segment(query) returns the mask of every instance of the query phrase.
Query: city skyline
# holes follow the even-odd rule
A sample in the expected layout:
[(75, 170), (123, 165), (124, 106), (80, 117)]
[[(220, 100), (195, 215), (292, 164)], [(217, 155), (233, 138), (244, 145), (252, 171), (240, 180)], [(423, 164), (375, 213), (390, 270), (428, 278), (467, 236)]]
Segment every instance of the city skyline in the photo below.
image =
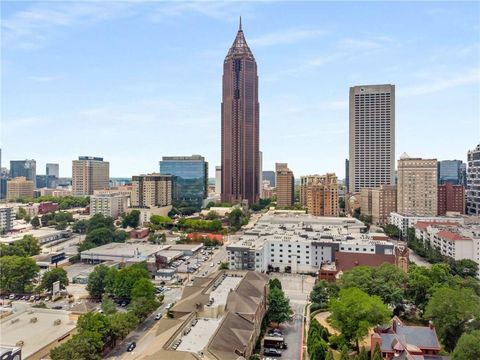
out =
[[(111, 177), (129, 177), (138, 173), (154, 172), (162, 156), (174, 153), (179, 155), (200, 154), (211, 164), (209, 177), (220, 163), (221, 65), (241, 14), (250, 47), (255, 54), (259, 69), (261, 115), (260, 120), (264, 170), (273, 170), (275, 162), (288, 162), (294, 174), (334, 172), (345, 178), (344, 159), (348, 157), (348, 91), (350, 86), (389, 83), (396, 85), (396, 161), (404, 151), (415, 157), (466, 160), (467, 151), (475, 147), (480, 135), (478, 9), (474, 4), (396, 4), (306, 3), (296, 7), (281, 3), (212, 3), (202, 6), (197, 3), (75, 3), (71, 8), (58, 3), (23, 3), (2, 3), (2, 162), (33, 158), (40, 170), (49, 162), (60, 163), (60, 176), (70, 176), (71, 162), (80, 155), (101, 156), (111, 163)], [(402, 27), (402, 14), (409, 12), (409, 29)], [(361, 25), (375, 19), (375, 32)], [(354, 16), (359, 5), (365, 15), (361, 21)], [(379, 18), (388, 6), (392, 17)], [(455, 26), (445, 28), (446, 20)], [(72, 141), (72, 134), (81, 140)]]

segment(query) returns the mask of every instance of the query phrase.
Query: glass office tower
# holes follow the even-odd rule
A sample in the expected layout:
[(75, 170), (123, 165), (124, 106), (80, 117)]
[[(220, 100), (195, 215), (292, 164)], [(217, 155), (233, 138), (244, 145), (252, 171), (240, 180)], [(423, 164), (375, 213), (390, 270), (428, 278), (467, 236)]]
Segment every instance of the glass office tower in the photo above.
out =
[(455, 185), (466, 185), (466, 165), (460, 160), (444, 160), (438, 162), (438, 184), (441, 185), (449, 182)]
[(160, 174), (168, 174), (176, 176), (173, 193), (173, 200), (178, 204), (196, 207), (200, 209), (204, 200), (207, 196), (208, 192), (208, 164), (202, 156), (198, 155), (190, 156), (164, 156), (160, 162)]

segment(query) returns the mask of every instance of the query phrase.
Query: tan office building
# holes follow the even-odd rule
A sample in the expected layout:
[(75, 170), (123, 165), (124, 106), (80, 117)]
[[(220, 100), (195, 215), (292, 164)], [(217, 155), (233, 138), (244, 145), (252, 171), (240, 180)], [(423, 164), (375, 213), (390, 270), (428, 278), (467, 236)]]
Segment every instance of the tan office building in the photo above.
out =
[(108, 194), (104, 194), (94, 195), (90, 197), (90, 214), (93, 215), (100, 213), (107, 217), (112, 217), (115, 221), (121, 214), (125, 213), (128, 207), (128, 197), (122, 194), (118, 193), (112, 193)]
[(294, 176), (292, 171), (287, 167), (283, 167), (276, 172), (276, 185), (277, 207), (280, 208), (291, 207), (294, 203)]
[(109, 162), (103, 161), (104, 158), (84, 156), (80, 156), (78, 160), (72, 160), (72, 191), (74, 196), (93, 195), (95, 190), (105, 189), (109, 187)]
[(410, 158), (407, 154), (403, 154), (398, 162), (398, 174), (397, 197), (398, 203), (397, 212), (401, 214), (405, 214), (423, 216), (437, 216), (437, 159), (432, 159)]
[(360, 197), (361, 214), (364, 216), (370, 216), (372, 219), (372, 223), (378, 225), (384, 225), (389, 223), (389, 216), (391, 212), (397, 212), (397, 187), (394, 185), (383, 185), (377, 188), (365, 188), (361, 190)]
[(307, 208), (307, 212), (315, 216), (330, 216), (335, 217), (339, 216), (339, 206), (338, 183), (338, 179), (335, 173), (328, 173), (324, 175), (315, 175), (301, 176), (300, 197), (301, 205)]
[(169, 206), (172, 202), (172, 194), (173, 182), (176, 176), (170, 175), (164, 175), (153, 173), (153, 174), (134, 176), (132, 178), (132, 192), (131, 203), (132, 207), (143, 207), (147, 208)]
[(363, 188), (374, 188), (384, 185), (394, 185), (395, 147), (395, 85), (375, 85), (355, 86), (350, 88), (349, 107), (349, 193), (358, 193)]
[(23, 197), (32, 198), (34, 190), (34, 182), (31, 180), (27, 180), (26, 177), (17, 177), (7, 181), (7, 195), (6, 197), (7, 201), (12, 201), (18, 198)]

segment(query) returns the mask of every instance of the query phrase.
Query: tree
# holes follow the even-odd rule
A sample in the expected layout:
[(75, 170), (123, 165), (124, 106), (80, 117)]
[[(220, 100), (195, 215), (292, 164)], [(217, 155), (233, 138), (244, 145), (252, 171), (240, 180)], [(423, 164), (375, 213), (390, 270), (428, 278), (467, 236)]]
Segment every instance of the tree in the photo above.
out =
[(357, 360), (369, 360), (368, 352), (366, 351), (365, 347), (362, 346), (362, 347), (359, 354), (358, 355), (358, 356)]
[(124, 243), (128, 238), (128, 233), (122, 230), (118, 230), (118, 229), (114, 231), (113, 236), (113, 242), (122, 243)]
[(344, 345), (341, 350), (340, 356), (340, 360), (348, 360), (350, 359), (348, 349), (349, 348), (345, 345)]
[(451, 271), (452, 275), (458, 275), (465, 278), (468, 277), (476, 277), (478, 273), (479, 267), (479, 265), (474, 261), (469, 259), (455, 260), (452, 259), (448, 262), (450, 263)]
[(228, 216), (228, 220), (231, 227), (236, 231), (238, 231), (241, 227), (241, 226), (246, 224), (247, 222), (248, 224), (248, 218), (246, 217), (241, 209), (234, 209)]
[(463, 360), (480, 359), (480, 330), (475, 330), (471, 332), (463, 334), (458, 341), (452, 356), (452, 360)]
[(50, 356), (52, 360), (63, 360), (67, 359), (78, 360), (98, 360), (102, 359), (100, 352), (103, 348), (103, 344), (101, 335), (97, 333), (89, 331), (84, 331), (84, 332), (74, 335), (72, 339), (61, 345), (52, 349), (50, 352)]
[(89, 219), (86, 233), (88, 234), (94, 230), (96, 229), (103, 228), (107, 228), (113, 231), (115, 228), (113, 223), (113, 219), (110, 217), (106, 217), (102, 214), (98, 213), (100, 214), (96, 214)]
[(267, 316), (269, 320), (278, 323), (282, 323), (288, 320), (290, 315), (292, 311), (290, 307), (289, 300), (281, 289), (275, 287), (270, 289), (268, 296), (268, 307)]
[(94, 269), (90, 274), (88, 279), (88, 283), (86, 288), (92, 298), (97, 299), (101, 299), (105, 291), (106, 283), (106, 278), (110, 270), (107, 266), (101, 264), (95, 267)]
[(213, 211), (209, 211), (205, 218), (207, 220), (214, 220), (219, 218), (219, 214), (215, 211), (211, 210)]
[(332, 326), (339, 330), (348, 342), (355, 341), (358, 351), (358, 340), (367, 335), (370, 327), (387, 322), (390, 316), (390, 312), (386, 306), (378, 296), (370, 296), (362, 290), (354, 287), (340, 290), (338, 298), (331, 299), (330, 306)]
[(113, 314), (109, 317), (112, 334), (115, 340), (124, 338), (138, 325), (139, 321), (137, 317), (130, 311), (125, 312), (118, 312)]
[(17, 212), (16, 215), (16, 219), (18, 220), (25, 219), (27, 217), (27, 213), (24, 207), (19, 207)]
[(426, 306), (424, 317), (431, 320), (435, 326), (441, 341), (448, 352), (452, 351), (462, 334), (468, 330), (472, 320), (480, 318), (480, 298), (471, 289), (465, 288), (462, 289), (442, 287), (437, 289)]
[(166, 237), (165, 233), (150, 233), (148, 240), (154, 244), (161, 244), (166, 242)]
[(150, 274), (146, 268), (146, 266), (143, 262), (143, 264), (136, 264), (128, 266), (122, 269), (117, 272), (115, 277), (113, 287), (114, 287), (113, 291), (116, 297), (123, 300), (130, 300), (132, 295), (132, 290), (137, 282), (138, 281), (143, 278), (150, 280)]
[(84, 241), (94, 244), (95, 246), (99, 246), (113, 242), (114, 236), (114, 235), (113, 231), (109, 228), (96, 228), (96, 229), (89, 231)]
[[(310, 294), (310, 300), (314, 308), (322, 308), (327, 306), (330, 299), (337, 296), (339, 289), (336, 284), (329, 283), (325, 280), (321, 280), (314, 286)], [(311, 309), (311, 311), (316, 311), (314, 310)]]
[(140, 211), (138, 210), (131, 210), (129, 213), (123, 216), (122, 225), (123, 228), (131, 227), (134, 228), (138, 227), (139, 223), (140, 215)]
[(0, 257), (7, 256), (15, 256), (26, 257), (27, 255), (23, 249), (21, 247), (15, 246), (15, 244), (10, 245), (4, 244), (0, 244)]
[(40, 221), (38, 217), (39, 216), (35, 216), (31, 221), (31, 225), (35, 228), (38, 228), (40, 225)]
[(49, 219), (47, 215), (48, 214), (45, 214), (40, 218), (41, 226), (44, 227), (48, 226), (48, 223)]
[(0, 258), (0, 292), (22, 293), (25, 292), (26, 288), (31, 285), (33, 279), (37, 276), (39, 269), (34, 260), (30, 258), (17, 256), (4, 256)]
[(24, 235), (22, 239), (15, 242), (14, 246), (17, 246), (23, 249), (23, 251), (28, 255), (26, 256), (31, 256), (38, 255), (40, 252), (41, 248), (38, 242), (38, 240), (31, 235)]
[(112, 339), (111, 329), (108, 317), (102, 313), (94, 312), (89, 312), (82, 315), (78, 318), (77, 325), (77, 330), (80, 334), (86, 332), (91, 332), (100, 334), (102, 337), (103, 344), (109, 343)]
[(225, 262), (221, 262), (219, 268), (219, 270), (228, 270), (229, 268), (229, 264), (226, 260)]
[(64, 290), (69, 283), (67, 273), (64, 269), (60, 268), (56, 268), (46, 272), (42, 277), (41, 282), (38, 289), (42, 290), (53, 291), (53, 285), (56, 281), (60, 281), (60, 288)]
[(159, 304), (156, 300), (152, 299), (148, 299), (144, 297), (138, 297), (132, 300), (132, 301), (129, 305), (129, 310), (138, 318), (142, 321), (153, 311), (159, 306)]
[(276, 278), (274, 278), (269, 280), (269, 286), (270, 290), (274, 288), (278, 288), (278, 289), (282, 290), (282, 285), (280, 280)]
[(141, 297), (148, 299), (155, 299), (155, 287), (152, 283), (148, 278), (140, 278), (134, 285), (131, 292), (131, 298), (133, 299)]
[(383, 359), (381, 351), (380, 345), (377, 343), (372, 353), (371, 360), (383, 360)]
[(115, 303), (110, 299), (108, 295), (104, 294), (102, 298), (101, 308), (104, 314), (106, 315), (110, 315), (116, 313), (117, 311)]
[(387, 236), (394, 238), (398, 238), (399, 234), (400, 234), (400, 230), (396, 225), (388, 224), (384, 226), (384, 230)]
[(79, 220), (75, 222), (72, 227), (73, 232), (81, 234), (85, 234), (87, 230), (88, 224), (88, 220)]
[(325, 360), (334, 360), (334, 356), (332, 350), (329, 350), (326, 356)]

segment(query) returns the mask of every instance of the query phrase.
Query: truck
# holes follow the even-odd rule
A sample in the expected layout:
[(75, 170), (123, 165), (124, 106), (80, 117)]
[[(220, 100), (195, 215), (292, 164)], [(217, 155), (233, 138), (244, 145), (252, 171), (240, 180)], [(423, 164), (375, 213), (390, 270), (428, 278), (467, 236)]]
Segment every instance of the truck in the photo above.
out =
[(263, 342), (264, 348), (266, 348), (287, 349), (287, 343), (284, 342), (284, 338), (283, 337), (273, 336), (265, 336)]

